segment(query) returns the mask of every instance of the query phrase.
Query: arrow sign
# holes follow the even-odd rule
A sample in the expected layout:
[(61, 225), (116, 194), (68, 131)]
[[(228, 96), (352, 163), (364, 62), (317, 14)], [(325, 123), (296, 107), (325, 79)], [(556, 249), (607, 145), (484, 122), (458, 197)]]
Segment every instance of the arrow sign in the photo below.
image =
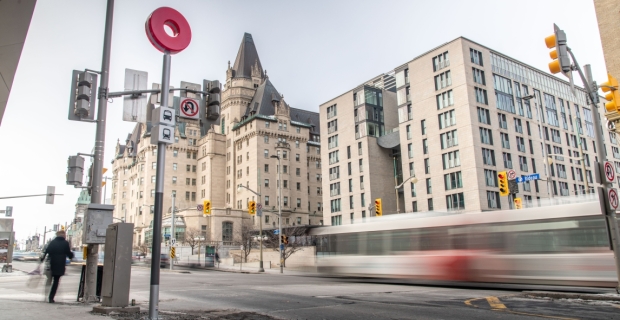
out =
[(279, 230), (277, 229), (275, 230), (274, 231), (274, 235), (278, 235), (279, 234)]

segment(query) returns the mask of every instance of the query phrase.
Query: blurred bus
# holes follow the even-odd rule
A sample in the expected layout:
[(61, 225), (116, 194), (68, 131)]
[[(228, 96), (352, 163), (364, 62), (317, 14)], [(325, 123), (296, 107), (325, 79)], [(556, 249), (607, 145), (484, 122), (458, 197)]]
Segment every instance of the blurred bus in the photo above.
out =
[(412, 213), (379, 217), (365, 223), (311, 229), (309, 233), (317, 238), (317, 263), (319, 272), (342, 276), (380, 277), (440, 281), (460, 281), (473, 282), (616, 287), (617, 278), (613, 253), (610, 249), (608, 232), (598, 201), (594, 200), (542, 207), (475, 213)]

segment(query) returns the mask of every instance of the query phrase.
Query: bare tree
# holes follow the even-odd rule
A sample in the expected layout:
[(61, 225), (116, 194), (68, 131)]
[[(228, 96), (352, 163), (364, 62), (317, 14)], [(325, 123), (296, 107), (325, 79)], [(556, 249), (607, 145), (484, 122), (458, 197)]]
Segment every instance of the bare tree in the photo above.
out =
[[(306, 243), (306, 239), (308, 227), (296, 226), (295, 227), (283, 228), (282, 233), (288, 237), (288, 244), (284, 244), (284, 248), (283, 257), (284, 261), (283, 266), (286, 266), (286, 260), (292, 255), (296, 252), (302, 250), (304, 246), (306, 246), (310, 243)], [(271, 248), (275, 251), (280, 251), (279, 246), (279, 239), (280, 235), (276, 235), (272, 233), (269, 233), (265, 242), (264, 242), (267, 247)]]
[(243, 224), (242, 226), (241, 235), (241, 246), (242, 244), (243, 248), (241, 251), (242, 256), (243, 260), (247, 263), (247, 259), (254, 245), (254, 239), (255, 233), (251, 225), (247, 224)]
[(184, 243), (185, 243), (191, 247), (192, 251), (192, 256), (194, 253), (194, 248), (198, 245), (199, 245), (201, 241), (200, 239), (203, 235), (199, 229), (195, 228), (187, 228), (185, 232), (185, 236)]

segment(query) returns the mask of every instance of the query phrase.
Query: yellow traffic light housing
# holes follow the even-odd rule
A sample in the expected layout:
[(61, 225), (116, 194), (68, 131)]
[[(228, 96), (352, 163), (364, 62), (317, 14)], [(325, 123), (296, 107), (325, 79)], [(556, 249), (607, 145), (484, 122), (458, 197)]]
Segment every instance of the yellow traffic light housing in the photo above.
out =
[(499, 190), (500, 192), (500, 196), (505, 196), (509, 195), (510, 191), (509, 191), (507, 175), (506, 171), (502, 171), (497, 174)]
[(548, 49), (554, 49), (548, 54), (552, 60), (549, 64), (549, 69), (552, 74), (554, 74), (562, 72), (567, 77), (572, 68), (568, 54), (567, 42), (566, 35), (558, 26), (554, 24), (554, 34), (551, 35), (545, 38), (545, 43)]
[(282, 244), (288, 244), (288, 236), (284, 235), (281, 235), (281, 240)]
[(375, 206), (375, 210), (376, 216), (382, 216), (383, 213), (382, 208), (382, 202), (381, 198), (376, 198), (374, 202)]
[(609, 101), (605, 104), (606, 112), (619, 112), (620, 106), (620, 97), (619, 84), (617, 79), (610, 74), (608, 74), (608, 81), (600, 85), (603, 92), (607, 92), (605, 99)]
[(210, 215), (211, 213), (211, 201), (209, 200), (204, 200), (203, 203), (203, 214), (206, 215)]
[(255, 215), (256, 213), (256, 202), (254, 201), (249, 201), (248, 206), (248, 213), (251, 215)]
[(514, 198), (514, 201), (515, 209), (522, 209), (522, 199), (520, 198)]

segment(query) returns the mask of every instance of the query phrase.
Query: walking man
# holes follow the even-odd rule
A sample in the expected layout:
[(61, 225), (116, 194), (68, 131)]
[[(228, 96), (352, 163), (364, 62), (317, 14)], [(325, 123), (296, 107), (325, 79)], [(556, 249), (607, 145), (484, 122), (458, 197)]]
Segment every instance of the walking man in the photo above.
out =
[(65, 273), (66, 256), (71, 260), (74, 256), (70, 249), (70, 244), (65, 239), (65, 231), (58, 231), (55, 238), (48, 245), (41, 260), (42, 262), (49, 254), (49, 259), (50, 271), (53, 281), (48, 299), (49, 303), (55, 303), (54, 299), (60, 279)]

